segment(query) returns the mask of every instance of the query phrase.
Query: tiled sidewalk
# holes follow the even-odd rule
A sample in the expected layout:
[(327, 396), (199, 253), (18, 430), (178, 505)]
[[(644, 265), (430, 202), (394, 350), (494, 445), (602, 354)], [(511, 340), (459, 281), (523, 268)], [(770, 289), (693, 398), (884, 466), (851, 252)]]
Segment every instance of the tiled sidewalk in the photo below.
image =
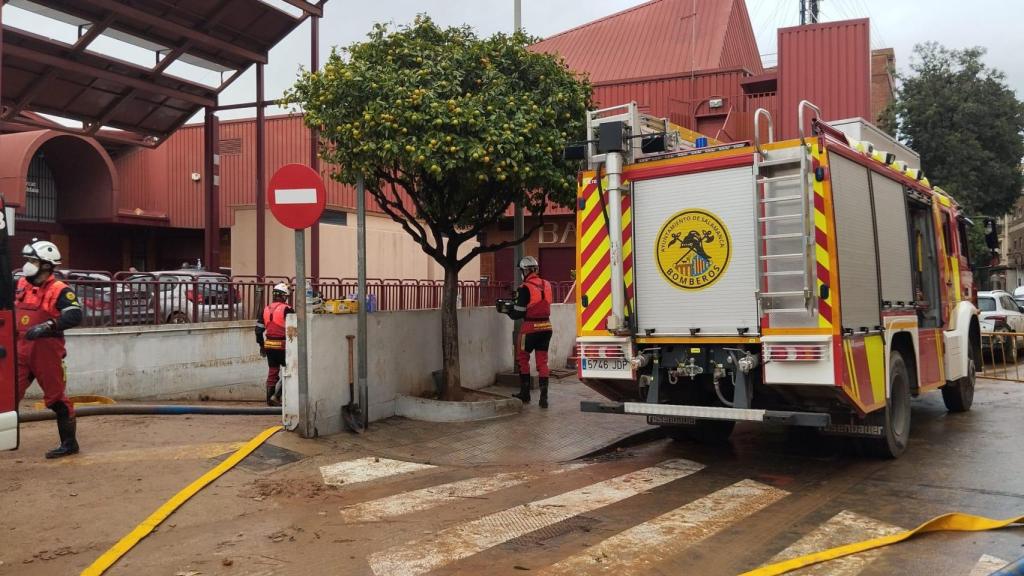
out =
[[(533, 402), (517, 415), (470, 423), (434, 423), (395, 418), (371, 424), (368, 432), (362, 435), (342, 434), (326, 440), (339, 449), (364, 451), (396, 458), (443, 464), (497, 464), (568, 461), (602, 448), (623, 438), (650, 429), (643, 417), (587, 413), (580, 412), (580, 400), (601, 400), (600, 396), (574, 379), (552, 381), (549, 397), (551, 407), (544, 411), (537, 406), (538, 391), (534, 391)], [(485, 391), (509, 396), (516, 391), (508, 388), (492, 387)]]

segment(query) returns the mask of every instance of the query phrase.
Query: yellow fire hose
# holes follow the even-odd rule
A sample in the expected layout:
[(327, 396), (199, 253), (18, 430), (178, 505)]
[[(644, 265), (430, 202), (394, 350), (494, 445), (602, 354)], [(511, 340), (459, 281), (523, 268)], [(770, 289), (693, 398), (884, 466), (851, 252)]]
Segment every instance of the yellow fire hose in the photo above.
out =
[(81, 576), (100, 576), (182, 505), (201, 490), (235, 466), (277, 432), (281, 430), (283, 426), (274, 426), (263, 431), (239, 449), (223, 462), (190, 484), (165, 503), (82, 572)]
[(950, 513), (933, 518), (912, 530), (833, 548), (796, 558), (761, 567), (743, 574), (740, 576), (772, 576), (784, 574), (811, 565), (886, 546), (907, 540), (919, 534), (941, 531), (954, 531), (973, 532), (1000, 529), (1011, 525), (1024, 523), (1024, 516), (1001, 520), (959, 513)]

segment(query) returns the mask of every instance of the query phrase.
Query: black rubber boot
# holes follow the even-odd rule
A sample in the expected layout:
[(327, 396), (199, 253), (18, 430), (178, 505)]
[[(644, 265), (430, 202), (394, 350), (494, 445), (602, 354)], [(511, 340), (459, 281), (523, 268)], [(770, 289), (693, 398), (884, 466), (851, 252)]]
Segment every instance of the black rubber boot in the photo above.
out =
[(58, 431), (61, 442), (60, 446), (47, 452), (45, 456), (48, 460), (76, 454), (79, 452), (79, 446), (76, 439), (76, 420), (73, 416), (69, 416), (67, 408), (62, 404), (58, 404), (59, 408), (52, 408), (57, 414), (57, 421)]
[(281, 406), (280, 396), (276, 394), (276, 389), (272, 388), (267, 388), (267, 397), (266, 402), (268, 406)]
[(529, 404), (531, 401), (531, 395), (530, 391), (531, 383), (531, 376), (528, 374), (520, 374), (520, 390), (519, 394), (514, 394), (513, 397), (520, 399), (525, 404)]
[(540, 396), (539, 403), (540, 408), (544, 409), (548, 408), (548, 390), (549, 380), (546, 376), (539, 379)]

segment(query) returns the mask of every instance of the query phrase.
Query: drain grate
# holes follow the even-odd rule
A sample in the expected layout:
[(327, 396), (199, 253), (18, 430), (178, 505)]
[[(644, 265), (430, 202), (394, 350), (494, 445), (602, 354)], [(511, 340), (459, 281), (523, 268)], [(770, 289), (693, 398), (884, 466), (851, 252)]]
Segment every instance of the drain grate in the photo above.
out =
[(575, 516), (565, 520), (539, 529), (530, 533), (508, 541), (505, 545), (516, 548), (527, 548), (547, 545), (551, 541), (574, 533), (588, 533), (601, 523), (599, 519), (586, 516)]
[[(300, 460), (306, 457), (294, 451), (269, 444), (263, 444), (238, 464), (237, 467), (256, 473), (263, 473)], [(229, 452), (214, 458), (214, 460), (220, 462), (225, 460), (234, 452)]]

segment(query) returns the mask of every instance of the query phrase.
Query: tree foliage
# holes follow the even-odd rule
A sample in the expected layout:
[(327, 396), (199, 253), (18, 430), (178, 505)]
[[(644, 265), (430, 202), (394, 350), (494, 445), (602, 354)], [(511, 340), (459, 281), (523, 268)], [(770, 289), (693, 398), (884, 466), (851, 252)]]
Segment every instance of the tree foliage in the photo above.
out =
[[(576, 167), (560, 158), (566, 141), (581, 138), (591, 89), (553, 56), (527, 51), (532, 39), (522, 33), (479, 39), (469, 27), (442, 28), (423, 15), (412, 25), (393, 30), (386, 25), (376, 24), (367, 41), (334, 51), (321, 72), (305, 72), (285, 98), (302, 106), (307, 126), (319, 128), (326, 145), (323, 157), (338, 167), (332, 177), (351, 184), (359, 173), (365, 176), (367, 189), (386, 213), (403, 224), (424, 250), (442, 264), (453, 262), (453, 248), (475, 237), (516, 203), (522, 203), (531, 213), (541, 214), (549, 201), (569, 206), (575, 197)], [(482, 245), (455, 261), (459, 269), (481, 252), (498, 250), (509, 243)]]
[(386, 214), (400, 224), (445, 271), (442, 331), (446, 388), (449, 394), (458, 395), (457, 328), (454, 317), (458, 271), (480, 254), (521, 243), (543, 223), (539, 217), (523, 237), (465, 247), (516, 204), (541, 217), (549, 203), (569, 206), (575, 198), (576, 165), (561, 159), (565, 142), (581, 139), (591, 92), (589, 84), (569, 71), (560, 58), (527, 50), (533, 39), (521, 33), (480, 38), (468, 27), (441, 28), (426, 16), (418, 16), (412, 25), (398, 27), (376, 24), (367, 40), (333, 52), (321, 71), (303, 72), (284, 100), (302, 106), (306, 125), (320, 130), (324, 159), (336, 166), (332, 178), (351, 184), (362, 174), (367, 191)]
[(1024, 105), (1007, 85), (1003, 72), (988, 67), (981, 61), (986, 51), (979, 47), (951, 51), (934, 42), (916, 46), (910, 74), (898, 76), (901, 83), (888, 117), (894, 118), (898, 134), (909, 146), (921, 155), (922, 164), (930, 180), (950, 192), (973, 214), (1002, 215), (1010, 210), (1024, 188), (1021, 165), (1024, 154)]

